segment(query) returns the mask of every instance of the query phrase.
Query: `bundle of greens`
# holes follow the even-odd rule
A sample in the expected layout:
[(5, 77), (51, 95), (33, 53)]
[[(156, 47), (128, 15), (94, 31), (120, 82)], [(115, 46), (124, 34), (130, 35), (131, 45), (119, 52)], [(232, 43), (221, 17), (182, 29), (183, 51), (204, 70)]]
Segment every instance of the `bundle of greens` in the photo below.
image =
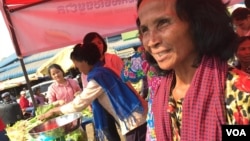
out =
[[(47, 105), (38, 106), (35, 112), (36, 113), (36, 117), (31, 118), (26, 120), (21, 120), (17, 121), (14, 125), (10, 126), (11, 125), (7, 125), (6, 130), (7, 134), (11, 141), (34, 141), (37, 139), (34, 139), (30, 136), (28, 132), (33, 128), (38, 125), (46, 121), (41, 121), (37, 119), (37, 116), (38, 116), (48, 111), (54, 107), (53, 104), (45, 104)], [(74, 131), (71, 132), (63, 137), (67, 141), (87, 141), (86, 132), (81, 129), (83, 128), (79, 128)], [(84, 117), (92, 117), (92, 113), (90, 110), (86, 109), (87, 110), (83, 110), (82, 113)], [(53, 140), (45, 140), (48, 141), (55, 141)], [(45, 141), (44, 139), (43, 141)]]
[(39, 120), (35, 117), (32, 118), (27, 120), (21, 120), (17, 121), (14, 125), (10, 126), (11, 125), (7, 125), (6, 129), (7, 135), (10, 139), (12, 141), (28, 141), (30, 137), (28, 133), (28, 131), (35, 127), (36, 126), (42, 123), (43, 122)]

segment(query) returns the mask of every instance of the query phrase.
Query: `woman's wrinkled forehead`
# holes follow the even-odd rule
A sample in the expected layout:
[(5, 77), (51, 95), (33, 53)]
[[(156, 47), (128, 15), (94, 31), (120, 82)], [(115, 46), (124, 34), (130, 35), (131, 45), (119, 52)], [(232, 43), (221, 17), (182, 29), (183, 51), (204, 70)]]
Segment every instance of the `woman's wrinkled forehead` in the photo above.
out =
[[(176, 11), (175, 7), (176, 0), (144, 0), (139, 4), (138, 11), (138, 17), (142, 26), (144, 26), (144, 24), (148, 24), (150, 22), (154, 22), (154, 20), (158, 17), (164, 17), (162, 16), (166, 17), (175, 15)], [(157, 16), (156, 18), (154, 15), (152, 18), (152, 13), (156, 14)]]
[(143, 6), (150, 5), (154, 3), (154, 2), (161, 3), (161, 5), (168, 5), (172, 3), (175, 3), (177, 1), (175, 0), (139, 0), (137, 6), (137, 10), (138, 10)]
[(169, 8), (174, 9), (175, 9), (175, 6), (176, 0), (166, 0), (168, 1), (164, 0), (142, 0), (141, 3), (138, 3), (138, 10), (137, 8), (138, 16), (141, 17), (143, 15), (147, 15), (148, 12), (149, 14), (151, 10), (155, 10), (156, 9), (160, 10), (161, 8), (161, 10)]

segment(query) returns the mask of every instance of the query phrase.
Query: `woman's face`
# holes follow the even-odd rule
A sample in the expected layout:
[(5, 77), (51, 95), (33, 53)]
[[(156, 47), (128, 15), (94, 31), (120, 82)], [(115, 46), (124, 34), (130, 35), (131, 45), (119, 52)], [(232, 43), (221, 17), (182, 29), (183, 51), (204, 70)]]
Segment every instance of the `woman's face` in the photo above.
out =
[(59, 69), (55, 68), (51, 68), (50, 70), (50, 74), (53, 80), (57, 81), (58, 82), (62, 81), (64, 79), (63, 72)]
[(78, 68), (78, 70), (86, 75), (88, 74), (92, 67), (92, 66), (87, 64), (87, 62), (83, 61), (79, 62), (81, 61), (72, 60), (76, 68)]
[(176, 0), (143, 0), (138, 10), (138, 14), (141, 24), (139, 29), (142, 35), (142, 42), (145, 48), (154, 58), (157, 62), (160, 68), (164, 70), (176, 69), (178, 67), (182, 67), (183, 65), (187, 65), (191, 66), (197, 54), (194, 47), (189, 30), (189, 24), (186, 22), (179, 19), (177, 15), (175, 10), (175, 6)]
[(37, 89), (35, 93), (36, 94), (40, 94), (41, 93), (40, 89)]
[(233, 20), (234, 26), (235, 24), (236, 28), (238, 28), (244, 31), (244, 30), (248, 31), (250, 28), (249, 24), (250, 26), (250, 17), (249, 15), (246, 19), (240, 20)]
[(102, 41), (99, 37), (95, 37), (92, 41), (93, 44), (94, 42), (95, 46), (96, 44), (101, 54), (102, 55), (103, 55), (104, 45)]
[(246, 39), (248, 40), (246, 40), (240, 44), (237, 50), (236, 55), (240, 63), (249, 64), (250, 66), (250, 40)]

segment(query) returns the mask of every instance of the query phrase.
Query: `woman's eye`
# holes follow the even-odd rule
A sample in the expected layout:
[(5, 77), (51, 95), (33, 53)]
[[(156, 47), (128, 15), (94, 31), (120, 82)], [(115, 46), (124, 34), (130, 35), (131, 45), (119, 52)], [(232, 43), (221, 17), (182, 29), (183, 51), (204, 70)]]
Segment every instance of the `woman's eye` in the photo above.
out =
[(146, 27), (142, 27), (141, 26), (140, 31), (142, 34), (146, 32), (147, 32), (147, 28)]
[(169, 20), (167, 19), (161, 19), (163, 20), (159, 20), (158, 25), (157, 24), (158, 28), (162, 28), (160, 27), (165, 26), (169, 24)]

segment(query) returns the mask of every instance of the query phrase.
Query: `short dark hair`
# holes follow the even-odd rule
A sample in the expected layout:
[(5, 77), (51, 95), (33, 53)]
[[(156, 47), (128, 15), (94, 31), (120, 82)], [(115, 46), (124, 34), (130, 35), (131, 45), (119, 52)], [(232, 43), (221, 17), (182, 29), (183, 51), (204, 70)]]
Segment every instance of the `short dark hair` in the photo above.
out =
[(90, 32), (86, 34), (83, 39), (83, 43), (91, 43), (95, 38), (99, 38), (102, 42), (104, 46), (103, 51), (102, 55), (103, 54), (107, 51), (107, 44), (104, 39), (99, 33), (95, 32)]
[(97, 46), (93, 43), (85, 43), (81, 45), (78, 44), (74, 46), (73, 50), (70, 55), (71, 60), (75, 60), (80, 62), (84, 61), (88, 63), (86, 64), (93, 65), (95, 64), (100, 60), (101, 56), (101, 55)]
[(239, 7), (235, 9), (232, 13), (232, 20), (240, 21), (245, 19), (249, 16), (247, 15), (250, 15), (250, 10), (247, 8), (241, 7)]

